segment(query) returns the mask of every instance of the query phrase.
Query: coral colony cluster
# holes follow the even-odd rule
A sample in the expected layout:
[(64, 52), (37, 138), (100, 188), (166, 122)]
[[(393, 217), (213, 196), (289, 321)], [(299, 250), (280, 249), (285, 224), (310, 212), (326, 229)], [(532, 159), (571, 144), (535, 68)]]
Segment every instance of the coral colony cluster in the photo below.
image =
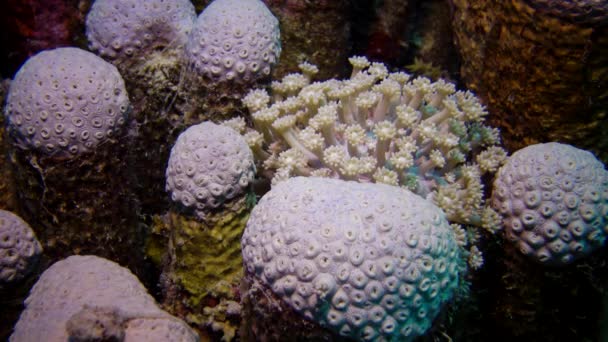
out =
[(277, 296), (302, 316), (332, 330), (341, 335), (365, 340), (410, 341), (426, 332), (441, 309), (459, 287), (463, 270), (462, 254), (455, 235), (441, 210), (430, 202), (420, 198), (409, 191), (394, 186), (346, 182), (342, 180), (311, 177), (296, 177), (279, 183), (261, 199), (252, 212), (242, 239), (243, 257), (246, 271), (259, 279)]
[[(486, 109), (475, 95), (441, 79), (435, 81), (398, 72), (360, 56), (349, 58), (353, 71), (348, 79), (313, 81), (319, 70), (315, 65), (302, 61), (298, 71), (269, 83), (281, 51), (279, 23), (261, 0), (214, 0), (197, 19), (193, 4), (186, 0), (96, 0), (86, 20), (86, 33), (93, 53), (70, 47), (44, 51), (30, 58), (16, 74), (6, 100), (7, 146), (24, 219), (0, 209), (0, 287), (16, 305), (38, 275), (9, 341), (199, 341), (198, 332), (211, 339), (282, 340), (298, 334), (298, 341), (313, 336), (381, 341), (411, 341), (429, 332), (434, 322), (454, 302), (468, 294), (471, 272), (485, 263), (479, 246), (481, 229), (494, 235), (505, 226), (505, 237), (522, 253), (539, 264), (564, 267), (603, 247), (608, 231), (608, 170), (590, 153), (562, 143), (533, 144), (508, 156), (500, 145), (499, 130), (485, 125)], [(161, 275), (150, 282), (159, 283), (164, 312), (136, 276), (148, 273), (143, 244)], [(137, 186), (171, 199), (171, 204), (150, 215), (142, 214), (145, 201)], [(484, 185), (494, 181), (489, 203)], [(234, 118), (244, 105), (251, 115)], [(0, 296), (0, 307), (10, 304)]]
[[(471, 92), (455, 91), (455, 86), (442, 80), (435, 82), (423, 77), (413, 78), (402, 72), (390, 73), (382, 63), (370, 63), (365, 57), (355, 57), (348, 59), (354, 68), (350, 79), (310, 83), (318, 68), (306, 62), (300, 65), (302, 73), (294, 73), (272, 83), (271, 95), (264, 89), (252, 90), (243, 100), (252, 114), (254, 129), (247, 128), (237, 119), (226, 123), (243, 133), (255, 155), (262, 173), (273, 179), (273, 183), (295, 176), (312, 176), (381, 183), (405, 187), (423, 197), (430, 199), (441, 208), (451, 223), (482, 227), (493, 232), (500, 229), (500, 218), (491, 208), (484, 206), (481, 174), (495, 172), (506, 159), (506, 152), (498, 146), (499, 140), (498, 130), (482, 124), (487, 111)], [(473, 246), (471, 265), (476, 268), (482, 265), (479, 250)], [(460, 226), (454, 226), (462, 240), (466, 235)]]

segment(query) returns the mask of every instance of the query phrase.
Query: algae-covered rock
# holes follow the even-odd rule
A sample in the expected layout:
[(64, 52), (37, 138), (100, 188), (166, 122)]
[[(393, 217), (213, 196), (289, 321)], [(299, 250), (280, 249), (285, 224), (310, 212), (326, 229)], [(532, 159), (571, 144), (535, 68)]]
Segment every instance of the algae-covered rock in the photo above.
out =
[(608, 90), (608, 52), (608, 6), (604, 1), (586, 0), (577, 1), (529, 0), (492, 1), (478, 0), (451, 0), (454, 8), (453, 24), (457, 46), (462, 58), (461, 75), (467, 87), (475, 91), (486, 103), (492, 115), (490, 122), (501, 129), (506, 147), (513, 151), (532, 144), (553, 141), (566, 143), (594, 152), (604, 162), (608, 162), (608, 140), (603, 132), (607, 124)]

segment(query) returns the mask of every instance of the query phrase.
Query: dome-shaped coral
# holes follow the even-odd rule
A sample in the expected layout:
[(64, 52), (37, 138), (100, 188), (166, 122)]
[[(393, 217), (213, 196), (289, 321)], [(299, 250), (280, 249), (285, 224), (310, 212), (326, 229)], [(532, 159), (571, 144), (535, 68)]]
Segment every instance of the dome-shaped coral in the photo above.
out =
[(589, 254), (604, 243), (608, 226), (608, 173), (602, 164), (589, 152), (565, 144), (553, 143), (532, 145), (515, 152), (497, 174), (492, 195), (492, 207), (502, 215), (508, 239), (516, 243), (521, 252), (544, 264), (564, 265)]
[(217, 125), (210, 122), (205, 122), (198, 125), (192, 126), (181, 134), (172, 149), (166, 172), (166, 189), (170, 194), (173, 201), (180, 203), (187, 208), (193, 208), (197, 214), (204, 216), (203, 212), (212, 208), (217, 208), (225, 202), (244, 192), (254, 178), (255, 170), (252, 152), (243, 138), (235, 131), (229, 127)]
[(443, 212), (433, 204), (402, 188), (380, 184), (350, 182), (334, 179), (295, 177), (279, 183), (264, 196), (253, 210), (242, 239), (244, 264), (248, 273), (256, 277), (276, 295), (300, 315), (344, 336), (373, 340), (378, 339), (408, 341), (425, 333), (445, 303), (450, 300), (459, 285), (461, 266), (460, 249)]
[(232, 80), (236, 82), (252, 83), (259, 79), (270, 75), (271, 68), (277, 61), (280, 54), (280, 37), (278, 21), (261, 0), (215, 0), (200, 15), (186, 45), (186, 61), (196, 74), (200, 75), (212, 80), (219, 81)]
[(123, 80), (116, 68), (90, 52), (75, 48), (60, 48), (52, 50), (44, 51), (32, 57), (21, 67), (10, 86), (5, 113), (8, 119), (8, 130), (21, 148), (38, 150), (49, 155), (67, 157), (93, 150), (98, 145), (110, 138), (124, 125), (129, 105), (129, 101)]
[(34, 286), (25, 302), (25, 308), (10, 338), (10, 342), (35, 341), (111, 340), (116, 341), (198, 341), (196, 334), (183, 322), (161, 310), (137, 278), (126, 269), (115, 263), (99, 257), (90, 256), (72, 256), (56, 263), (46, 270)]
[(96, 0), (93, 4), (86, 20), (86, 32), (91, 50), (96, 51), (103, 57), (120, 64), (134, 57), (146, 57), (156, 50), (172, 46), (179, 47), (185, 43), (196, 18), (194, 7), (189, 0), (148, 0), (144, 1), (136, 0)]
[(19, 281), (26, 276), (35, 265), (42, 251), (41, 247), (33, 231), (28, 224), (16, 215), (8, 211), (0, 210), (0, 289), (3, 285)]

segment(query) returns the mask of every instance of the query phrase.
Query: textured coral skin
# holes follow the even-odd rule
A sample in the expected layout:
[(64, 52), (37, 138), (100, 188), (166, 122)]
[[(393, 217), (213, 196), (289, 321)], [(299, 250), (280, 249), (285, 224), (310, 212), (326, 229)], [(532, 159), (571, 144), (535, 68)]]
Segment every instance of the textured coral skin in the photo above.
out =
[(89, 52), (75, 48), (59, 48), (52, 50), (44, 51), (32, 57), (21, 67), (10, 86), (5, 112), (8, 122), (9, 133), (20, 148), (39, 151), (57, 157), (71, 157), (84, 152), (89, 152), (115, 135), (125, 123), (130, 104), (123, 79), (115, 67)]
[(26, 222), (16, 215), (8, 211), (0, 210), (0, 289), (7, 284), (15, 283), (24, 278), (36, 265), (42, 251), (41, 246), (36, 237), (33, 231)]
[(244, 264), (247, 272), (255, 277), (302, 317), (327, 327), (340, 336), (359, 338), (411, 340), (425, 333), (445, 303), (451, 299), (459, 284), (460, 272), (459, 247), (442, 211), (431, 203), (404, 189), (382, 184), (364, 184), (333, 179), (296, 177), (278, 183), (260, 201), (253, 211), (242, 238)]
[(568, 145), (556, 143), (548, 143), (529, 146), (514, 153), (497, 173), (492, 196), (492, 205), (503, 217), (508, 239), (516, 244), (522, 253), (543, 264), (564, 265), (586, 256), (604, 244), (608, 228), (608, 173), (602, 164), (591, 153)]
[(189, 37), (185, 52), (186, 63), (190, 67), (191, 71), (214, 82), (222, 82), (229, 81), (239, 83), (251, 84), (257, 80), (269, 76), (273, 65), (277, 62), (281, 50), (278, 21), (260, 0), (216, 0), (206, 7), (199, 17), (193, 30)]
[[(54, 264), (44, 272), (25, 301), (25, 308), (10, 338), (10, 342), (41, 341), (67, 341), (75, 333), (79, 338), (97, 336), (101, 330), (106, 333), (105, 337), (123, 336), (124, 341), (141, 341), (142, 336), (153, 336), (146, 341), (198, 341), (197, 337), (184, 322), (178, 320), (160, 309), (139, 280), (125, 268), (105, 259), (90, 255), (88, 256), (72, 256)], [(113, 324), (99, 325), (100, 321)]]
[(131, 65), (134, 60), (147, 57), (156, 50), (163, 49), (171, 46), (179, 47), (184, 44), (192, 28), (196, 15), (193, 4), (187, 0), (180, 0), (164, 1), (160, 0), (144, 1), (131, 0), (127, 1), (107, 0), (99, 0), (94, 2), (87, 16), (86, 23), (87, 36), (91, 50), (96, 51), (103, 57), (118, 65), (124, 64)]
[(205, 211), (220, 207), (224, 202), (229, 201), (245, 193), (253, 180), (255, 169), (252, 153), (244, 139), (235, 131), (230, 128), (209, 122), (205, 122), (190, 127), (180, 135), (172, 149), (166, 173), (167, 180), (166, 189), (174, 202), (179, 203), (186, 208), (192, 209), (203, 218)]

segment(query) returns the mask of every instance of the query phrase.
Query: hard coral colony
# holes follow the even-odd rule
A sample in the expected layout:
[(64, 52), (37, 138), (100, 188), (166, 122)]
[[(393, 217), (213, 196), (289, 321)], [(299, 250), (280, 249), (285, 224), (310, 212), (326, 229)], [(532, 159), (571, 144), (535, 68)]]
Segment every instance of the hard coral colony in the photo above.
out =
[[(386, 184), (405, 187), (423, 197), (430, 199), (443, 210), (451, 223), (482, 227), (494, 233), (501, 228), (500, 216), (485, 204), (481, 174), (495, 172), (506, 159), (506, 153), (499, 145), (499, 131), (482, 124), (487, 111), (471, 92), (456, 91), (455, 86), (442, 80), (435, 82), (423, 77), (413, 78), (402, 72), (390, 73), (382, 63), (370, 63), (365, 57), (351, 57), (350, 61), (353, 67), (351, 79), (311, 82), (318, 69), (307, 62), (300, 65), (302, 73), (292, 73), (272, 83), (271, 95), (264, 89), (252, 90), (243, 100), (251, 113), (254, 129), (247, 128), (237, 119), (225, 123), (242, 132), (253, 151), (262, 173), (277, 183), (292, 176), (317, 176)], [(479, 257), (471, 264), (479, 266)]]

